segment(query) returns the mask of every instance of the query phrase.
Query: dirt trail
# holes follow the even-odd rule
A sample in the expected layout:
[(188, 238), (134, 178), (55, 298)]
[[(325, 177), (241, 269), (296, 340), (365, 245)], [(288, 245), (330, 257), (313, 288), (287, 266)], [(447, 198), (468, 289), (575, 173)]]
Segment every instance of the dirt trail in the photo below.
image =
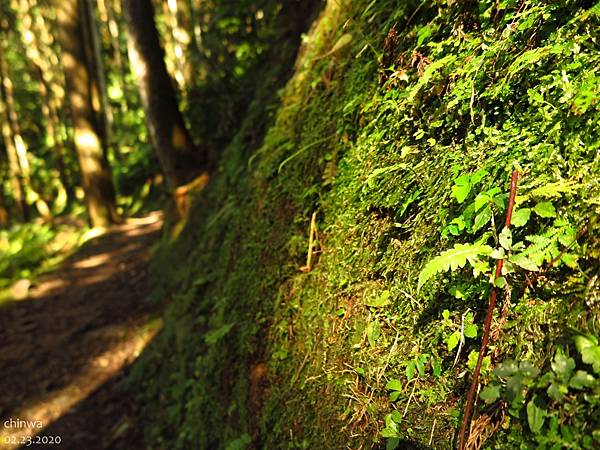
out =
[(134, 219), (87, 243), (58, 269), (39, 280), (25, 300), (11, 302), (0, 307), (0, 449), (24, 447), (31, 443), (30, 448), (92, 449), (117, 448), (130, 449), (141, 448), (140, 427), (136, 420), (134, 402), (123, 386), (124, 373), (160, 328), (160, 321), (151, 319), (154, 307), (145, 301), (149, 293), (147, 266), (151, 246), (158, 236), (161, 223), (160, 216), (156, 214), (142, 219)]

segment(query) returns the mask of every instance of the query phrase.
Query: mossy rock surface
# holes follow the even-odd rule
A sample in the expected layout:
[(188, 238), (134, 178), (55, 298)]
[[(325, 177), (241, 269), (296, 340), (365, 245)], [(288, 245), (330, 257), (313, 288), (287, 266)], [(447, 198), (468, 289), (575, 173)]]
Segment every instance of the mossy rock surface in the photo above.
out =
[[(600, 336), (598, 213), (600, 209), (600, 87), (600, 4), (592, 1), (416, 1), (327, 1), (305, 36), (290, 79), (277, 95), (271, 80), (283, 80), (293, 61), (282, 57), (266, 73), (241, 129), (223, 153), (218, 173), (199, 195), (179, 236), (164, 243), (153, 263), (162, 280), (155, 295), (171, 298), (163, 334), (132, 372), (150, 421), (146, 438), (152, 448), (446, 448), (455, 445), (490, 288), (489, 275), (495, 261), (487, 255), (437, 269), (419, 288), (419, 276), (430, 261), (459, 244), (499, 247), (511, 172), (520, 171), (516, 213), (521, 209), (505, 254), (518, 255), (505, 277), (481, 383), (508, 382), (492, 370), (507, 360), (530, 363), (540, 374), (522, 379), (518, 398), (499, 397), (478, 403), (478, 437), (486, 448), (561, 448), (567, 440), (578, 449), (600, 446), (600, 379), (590, 350), (585, 354), (576, 347), (574, 336)], [(547, 391), (560, 376), (554, 365), (562, 352), (591, 377), (583, 385), (566, 381), (561, 401)], [(307, 262), (309, 242), (313, 243), (311, 262)]]

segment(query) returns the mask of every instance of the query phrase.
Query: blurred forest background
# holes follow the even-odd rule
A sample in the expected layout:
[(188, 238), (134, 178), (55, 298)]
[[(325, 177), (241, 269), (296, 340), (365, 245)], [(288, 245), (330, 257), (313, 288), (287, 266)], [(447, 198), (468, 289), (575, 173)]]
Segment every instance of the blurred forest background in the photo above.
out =
[[(162, 207), (177, 188), (216, 166), (219, 156), (237, 129), (253, 97), (256, 85), (282, 28), (273, 27), (285, 5), (272, 2), (157, 1), (124, 2), (111, 0), (88, 1), (2, 0), (0, 7), (0, 113), (2, 128), (0, 163), (1, 178), (0, 207), (0, 286), (33, 273), (42, 265), (57, 262), (51, 258), (72, 248), (90, 227), (105, 227), (124, 218)], [(285, 14), (290, 27), (282, 32), (297, 35), (305, 7), (293, 1)]]
[(0, 0), (0, 338), (4, 344), (0, 356), (0, 416), (43, 417), (49, 434), (72, 436), (71, 448), (378, 449), (595, 449), (600, 448), (600, 4), (597, 0)]

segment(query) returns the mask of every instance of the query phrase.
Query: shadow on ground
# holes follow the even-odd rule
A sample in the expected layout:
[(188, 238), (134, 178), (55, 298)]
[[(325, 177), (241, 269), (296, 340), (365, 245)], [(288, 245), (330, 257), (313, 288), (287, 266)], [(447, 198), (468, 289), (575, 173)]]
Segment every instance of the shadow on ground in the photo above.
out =
[[(35, 448), (70, 448), (75, 449), (140, 448), (134, 401), (120, 385), (127, 369), (160, 328), (160, 319), (152, 320), (157, 308), (147, 301), (150, 292), (147, 267), (151, 247), (159, 235), (161, 224), (160, 215), (154, 214), (142, 219), (134, 219), (89, 242), (71, 257), (58, 269), (38, 281), (25, 300), (7, 303), (0, 308), (0, 449), (18, 448), (33, 443)], [(60, 445), (50, 443), (60, 439)]]

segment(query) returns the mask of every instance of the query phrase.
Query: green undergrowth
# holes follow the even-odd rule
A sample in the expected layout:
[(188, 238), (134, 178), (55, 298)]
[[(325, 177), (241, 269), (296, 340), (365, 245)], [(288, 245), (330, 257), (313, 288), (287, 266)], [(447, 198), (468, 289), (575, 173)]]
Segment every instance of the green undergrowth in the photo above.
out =
[[(149, 420), (146, 437), (151, 448), (453, 448), (466, 396), (479, 348), (491, 285), (498, 287), (499, 306), (494, 315), (489, 353), (484, 360), (472, 442), (483, 448), (597, 448), (600, 443), (600, 326), (598, 280), (600, 245), (598, 238), (599, 189), (600, 5), (596, 1), (410, 1), (328, 1), (306, 36), (289, 83), (275, 96), (269, 79), (259, 88), (244, 125), (224, 153), (218, 173), (199, 196), (180, 235), (164, 244), (153, 263), (161, 278), (156, 295), (170, 298), (164, 331), (132, 374)], [(520, 174), (511, 232), (503, 230), (511, 171)], [(505, 261), (501, 278), (492, 276), (497, 260)], [(269, 127), (264, 139), (253, 130)], [(308, 268), (309, 241), (313, 246)]]
[[(20, 279), (33, 278), (41, 273), (54, 267), (68, 255), (75, 248), (81, 243), (82, 237), (86, 229), (79, 224), (73, 224), (66, 222), (53, 224), (39, 222), (23, 224), (17, 224), (8, 229), (0, 230), (0, 289), (7, 288), (15, 281)], [(0, 295), (0, 304), (2, 299), (11, 298), (8, 290)]]

